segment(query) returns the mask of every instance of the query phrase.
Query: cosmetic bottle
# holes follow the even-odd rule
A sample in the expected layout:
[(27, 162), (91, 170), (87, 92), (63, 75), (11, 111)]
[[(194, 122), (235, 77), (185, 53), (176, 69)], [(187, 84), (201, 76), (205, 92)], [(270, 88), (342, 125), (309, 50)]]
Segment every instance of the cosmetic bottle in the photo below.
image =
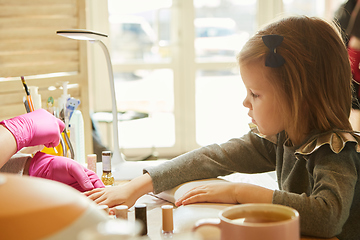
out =
[(103, 151), (102, 154), (102, 159), (103, 173), (101, 179), (105, 186), (113, 186), (114, 184), (114, 178), (111, 171), (111, 151)]
[(80, 164), (85, 165), (85, 137), (84, 126), (84, 122), (82, 114), (80, 110), (75, 110), (73, 113), (72, 117), (70, 120), (68, 130), (69, 128), (70, 134), (70, 140), (72, 144), (75, 156), (74, 160), (75, 160), (80, 163)]
[(115, 215), (117, 219), (123, 219), (127, 220), (128, 218), (128, 206), (126, 205), (121, 205), (114, 207), (115, 213)]
[(162, 235), (162, 239), (165, 239), (172, 238), (173, 232), (174, 234), (173, 216), (173, 206), (171, 205), (164, 205), (160, 208), (162, 208), (162, 232), (161, 230)]
[(135, 208), (135, 219), (140, 222), (141, 222), (143, 227), (141, 232), (140, 233), (141, 236), (147, 235), (148, 231), (147, 226), (147, 208), (146, 204), (136, 204), (134, 208)]
[(96, 165), (97, 161), (97, 155), (95, 154), (88, 154), (87, 157), (87, 168), (92, 171), (96, 173), (97, 173)]
[(29, 86), (30, 95), (31, 95), (33, 102), (34, 108), (35, 110), (40, 109), (42, 108), (41, 97), (41, 96), (38, 92), (38, 87), (36, 86)]

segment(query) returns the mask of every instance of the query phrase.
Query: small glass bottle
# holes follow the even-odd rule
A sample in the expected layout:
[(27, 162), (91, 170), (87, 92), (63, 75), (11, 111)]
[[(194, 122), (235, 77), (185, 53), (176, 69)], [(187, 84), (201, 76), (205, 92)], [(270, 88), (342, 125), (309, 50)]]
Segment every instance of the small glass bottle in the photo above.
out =
[(88, 154), (87, 157), (87, 168), (92, 171), (96, 173), (97, 173), (96, 165), (97, 161), (97, 155), (95, 154)]
[(148, 234), (147, 217), (147, 208), (146, 204), (137, 204), (134, 206), (135, 210), (135, 220), (136, 220), (142, 223), (142, 230), (140, 233), (141, 236), (144, 236)]
[(102, 159), (103, 173), (101, 179), (105, 186), (113, 186), (114, 184), (114, 177), (112, 176), (111, 167), (111, 151), (103, 151), (102, 154)]
[(115, 215), (117, 219), (123, 219), (127, 220), (128, 218), (128, 206), (126, 205), (121, 205), (114, 207), (115, 213)]
[(173, 206), (171, 205), (164, 205), (160, 208), (162, 208), (162, 239), (169, 239), (173, 238), (174, 229), (173, 220)]

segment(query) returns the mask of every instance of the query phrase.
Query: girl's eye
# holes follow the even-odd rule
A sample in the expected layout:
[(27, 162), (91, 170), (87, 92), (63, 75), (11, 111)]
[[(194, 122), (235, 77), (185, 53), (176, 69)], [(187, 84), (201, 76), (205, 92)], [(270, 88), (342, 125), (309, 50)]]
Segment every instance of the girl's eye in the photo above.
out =
[(259, 97), (259, 95), (255, 94), (252, 92), (251, 91), (251, 95), (254, 99), (255, 98)]

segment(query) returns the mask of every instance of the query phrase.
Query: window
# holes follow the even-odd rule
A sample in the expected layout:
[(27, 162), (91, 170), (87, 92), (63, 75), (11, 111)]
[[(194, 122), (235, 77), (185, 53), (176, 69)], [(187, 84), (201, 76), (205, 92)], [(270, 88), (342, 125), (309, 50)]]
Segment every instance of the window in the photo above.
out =
[[(129, 1), (108, 0), (108, 8), (101, 13), (102, 6), (92, 3), (93, 30), (109, 33), (110, 38), (108, 44), (111, 50), (115, 79), (118, 107), (119, 111), (133, 114), (133, 120), (119, 122), (120, 145), (126, 157), (139, 159), (147, 155), (174, 156), (207, 144), (223, 142), (233, 137), (239, 137), (248, 131), (247, 124), (250, 120), (242, 103), (246, 93), (239, 75), (239, 71), (236, 61), (236, 54), (251, 35), (262, 25), (283, 13), (315, 15), (329, 18), (342, 0), (293, 1), (289, 0), (161, 0), (156, 1), (138, 0)], [(96, 111), (111, 111), (102, 89), (104, 84), (96, 80), (94, 90)], [(100, 63), (93, 66), (93, 70), (101, 71)], [(102, 126), (103, 139), (106, 139), (106, 127)]]

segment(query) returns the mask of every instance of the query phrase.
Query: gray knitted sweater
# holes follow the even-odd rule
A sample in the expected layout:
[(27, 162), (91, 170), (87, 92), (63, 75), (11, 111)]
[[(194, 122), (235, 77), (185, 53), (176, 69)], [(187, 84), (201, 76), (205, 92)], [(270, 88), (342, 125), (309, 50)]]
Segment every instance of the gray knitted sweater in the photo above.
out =
[(360, 133), (351, 133), (340, 131), (334, 131), (310, 137), (302, 146), (287, 147), (285, 135), (283, 132), (272, 138), (266, 138), (252, 131), (240, 138), (232, 139), (225, 143), (220, 145), (215, 144), (200, 148), (175, 158), (159, 166), (146, 168), (144, 171), (149, 173), (153, 181), (155, 194), (170, 189), (178, 185), (189, 181), (227, 175), (234, 172), (249, 173), (258, 173), (276, 170), (278, 179), (279, 189), (274, 191), (272, 203), (294, 207), (300, 214), (302, 235), (328, 238), (336, 236), (341, 240), (360, 240), (360, 185), (359, 181), (360, 169), (360, 145)]

